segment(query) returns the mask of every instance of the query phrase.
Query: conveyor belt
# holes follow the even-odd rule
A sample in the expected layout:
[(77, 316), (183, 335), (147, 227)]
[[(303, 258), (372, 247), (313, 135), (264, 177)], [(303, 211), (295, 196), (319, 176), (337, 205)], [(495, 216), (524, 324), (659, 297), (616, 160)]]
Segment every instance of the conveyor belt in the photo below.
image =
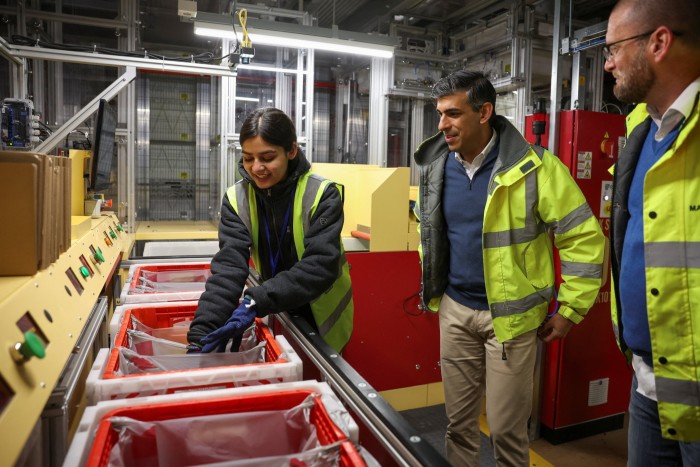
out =
[[(326, 343), (302, 318), (284, 313), (270, 316), (271, 326), (276, 334), (282, 333), (299, 354), (305, 356), (320, 374), (322, 380), (330, 385), (360, 426), (360, 442), (379, 460), (381, 465), (388, 465), (387, 460), (395, 461), (396, 465), (415, 466), (448, 466), (449, 464), (404, 418), (391, 407), (367, 381)], [(310, 373), (305, 359), (304, 379)], [(377, 449), (385, 451), (380, 453)]]

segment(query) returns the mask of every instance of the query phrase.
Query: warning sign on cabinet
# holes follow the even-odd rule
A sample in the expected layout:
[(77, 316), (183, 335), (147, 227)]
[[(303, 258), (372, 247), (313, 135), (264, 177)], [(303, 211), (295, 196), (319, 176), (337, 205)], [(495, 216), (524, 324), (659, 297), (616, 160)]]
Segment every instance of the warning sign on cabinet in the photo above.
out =
[(579, 152), (577, 155), (577, 179), (591, 179), (592, 159), (592, 152), (587, 151), (585, 152)]

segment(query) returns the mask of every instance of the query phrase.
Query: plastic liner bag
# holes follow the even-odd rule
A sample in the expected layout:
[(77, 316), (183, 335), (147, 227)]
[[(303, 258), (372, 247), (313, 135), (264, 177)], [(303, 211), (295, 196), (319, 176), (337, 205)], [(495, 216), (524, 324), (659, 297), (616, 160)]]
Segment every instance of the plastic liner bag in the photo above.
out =
[(138, 283), (131, 291), (137, 293), (147, 293), (189, 291), (204, 291), (206, 280), (211, 276), (211, 272), (208, 268), (203, 270), (163, 271), (142, 271), (138, 279)]
[[(337, 465), (337, 457), (328, 459), (334, 445), (322, 447), (315, 427), (310, 418), (318, 394), (312, 394), (300, 404), (290, 409), (210, 415), (145, 422), (126, 417), (112, 417), (110, 421), (114, 430), (119, 431), (119, 439), (110, 453), (109, 466), (118, 467), (162, 466), (172, 467), (198, 465), (295, 465), (280, 459), (278, 463), (271, 463), (271, 458), (286, 458), (299, 459), (298, 453), (309, 452), (310, 460), (317, 459), (326, 463), (309, 462), (309, 465)], [(259, 458), (261, 454), (268, 458), (264, 464), (248, 463), (252, 459)]]
[(119, 370), (115, 373), (120, 376), (168, 371), (176, 371), (203, 368), (260, 363), (265, 363), (265, 342), (260, 342), (255, 348), (240, 352), (225, 352), (221, 353), (160, 355), (156, 356), (142, 355), (126, 347), (118, 347), (119, 353)]
[(173, 355), (180, 354), (185, 354), (187, 350), (187, 345), (183, 343), (157, 337), (150, 335), (143, 331), (127, 330), (127, 340), (128, 348), (141, 355), (148, 356)]
[(308, 466), (319, 467), (337, 467), (340, 463), (340, 450), (341, 442), (337, 442), (332, 444), (322, 446), (302, 452), (287, 455), (259, 457), (255, 458), (205, 464), (209, 467), (304, 467)]
[[(132, 329), (127, 329), (127, 336), (128, 348), (142, 355), (160, 355), (181, 354), (186, 353), (186, 348), (188, 343), (187, 336), (190, 321), (184, 321), (169, 328), (151, 328), (144, 325), (132, 317), (131, 322)], [(254, 348), (258, 346), (258, 339), (255, 330), (255, 324), (244, 331), (237, 352), (243, 352)], [(227, 351), (230, 349), (230, 342)]]
[(145, 325), (132, 316), (131, 319), (131, 329), (142, 332), (157, 338), (173, 341), (186, 345), (188, 344), (187, 335), (191, 323), (191, 319), (186, 319), (176, 323), (171, 327), (163, 328), (152, 328)]

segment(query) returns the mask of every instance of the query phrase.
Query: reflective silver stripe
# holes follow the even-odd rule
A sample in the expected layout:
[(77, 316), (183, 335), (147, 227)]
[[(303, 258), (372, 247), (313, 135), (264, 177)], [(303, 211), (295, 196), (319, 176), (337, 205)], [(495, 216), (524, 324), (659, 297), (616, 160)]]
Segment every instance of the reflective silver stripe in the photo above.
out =
[(308, 174), (306, 182), (306, 188), (303, 194), (302, 203), (304, 213), (303, 218), (303, 233), (309, 232), (310, 222), (312, 215), (310, 211), (314, 206), (317, 195), (320, 188), (327, 179), (324, 178), (315, 174)]
[(328, 317), (324, 322), (319, 325), (319, 332), (322, 337), (327, 335), (335, 325), (340, 318), (342, 317), (343, 313), (352, 299), (352, 288), (350, 287), (347, 291), (334, 310)]
[(602, 278), (602, 264), (595, 264), (567, 261), (560, 261), (562, 275), (573, 276), (585, 278), (598, 279)]
[(252, 235), (249, 207), (249, 202), (247, 194), (247, 183), (243, 182), (235, 183), (235, 189), (237, 214), (248, 230)]
[(655, 378), (657, 395), (660, 402), (667, 402), (691, 406), (700, 407), (700, 383), (697, 381), (682, 380), (658, 377)]
[(541, 234), (546, 232), (546, 226), (540, 222), (533, 225), (537, 230), (533, 231), (528, 228), (514, 229), (506, 231), (496, 232), (491, 232), (484, 234), (484, 248), (492, 248), (505, 247), (517, 244), (530, 242), (537, 238)]
[(493, 317), (500, 317), (513, 315), (523, 313), (535, 307), (544, 303), (548, 303), (553, 298), (553, 287), (550, 287), (531, 294), (524, 298), (517, 300), (495, 303), (491, 304), (491, 310)]
[(562, 234), (567, 232), (583, 223), (594, 216), (588, 204), (585, 203), (580, 206), (571, 212), (559, 221), (552, 224), (553, 230), (555, 234)]
[(645, 259), (647, 267), (700, 268), (700, 242), (654, 242), (645, 244)]
[(620, 336), (618, 324), (617, 323), (613, 321), (613, 330), (617, 341), (621, 340), (620, 339)]
[(318, 184), (311, 187), (310, 183), (313, 179), (313, 181), (319, 182), (320, 180), (312, 174), (309, 174), (307, 178), (306, 184), (306, 188), (303, 194), (302, 202), (303, 210), (303, 232), (304, 234), (309, 231), (310, 221), (311, 217), (309, 211), (313, 205), (318, 189)]
[(533, 211), (538, 201), (537, 178), (537, 171), (532, 171), (526, 175), (525, 202), (525, 224), (523, 228), (519, 228), (503, 231), (485, 233), (483, 237), (483, 244), (484, 248), (499, 248), (532, 241), (541, 234), (546, 231), (546, 226), (535, 218)]

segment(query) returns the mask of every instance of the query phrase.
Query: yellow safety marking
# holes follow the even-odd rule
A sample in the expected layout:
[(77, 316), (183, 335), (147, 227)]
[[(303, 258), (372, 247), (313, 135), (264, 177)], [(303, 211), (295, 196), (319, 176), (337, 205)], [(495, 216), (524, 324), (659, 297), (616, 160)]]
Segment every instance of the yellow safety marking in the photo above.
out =
[[(554, 465), (543, 458), (531, 449), (530, 450), (530, 467), (554, 467)], [(486, 436), (490, 436), (490, 431), (487, 422), (485, 414), (482, 414), (479, 419), (480, 425), (480, 431), (486, 435)]]

